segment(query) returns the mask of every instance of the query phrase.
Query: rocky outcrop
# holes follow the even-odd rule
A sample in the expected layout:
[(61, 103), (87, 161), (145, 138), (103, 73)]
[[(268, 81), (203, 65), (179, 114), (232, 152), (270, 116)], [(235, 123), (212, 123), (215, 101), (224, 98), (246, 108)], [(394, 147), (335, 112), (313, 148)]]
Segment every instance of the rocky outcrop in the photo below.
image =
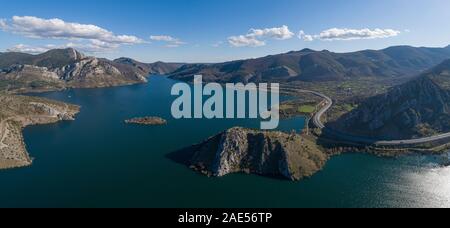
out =
[(362, 103), (358, 108), (340, 118), (335, 124), (343, 129), (347, 132), (385, 139), (408, 139), (427, 136), (450, 131), (450, 73), (450, 61), (446, 61), (417, 78), (403, 85), (395, 87), (385, 94), (371, 98)]
[(75, 116), (79, 111), (79, 107), (72, 105), (40, 98), (21, 96), (0, 95), (0, 106), (2, 107), (0, 110), (0, 169), (21, 167), (30, 165), (32, 161), (26, 150), (22, 133), (23, 128), (30, 125), (55, 123), (55, 122), (67, 120), (74, 120)]
[[(118, 85), (138, 83), (143, 83), (147, 82), (146, 75), (139, 72), (132, 71), (129, 67), (119, 66), (108, 61), (91, 57), (88, 57), (59, 69), (57, 71), (62, 80), (66, 81), (70, 87), (79, 88), (104, 87)], [(125, 68), (121, 70), (119, 67)]]
[(0, 70), (0, 73), (3, 73), (10, 76), (13, 75), (18, 78), (21, 77), (31, 74), (35, 74), (40, 76), (42, 78), (57, 80), (60, 78), (58, 74), (49, 70), (47, 67), (41, 67), (29, 65), (13, 65), (13, 66), (3, 69)]
[(147, 82), (147, 77), (150, 72), (148, 68), (145, 69), (137, 65), (128, 64), (101, 59), (93, 57), (87, 57), (72, 48), (60, 50), (54, 50), (38, 55), (30, 55), (19, 53), (5, 53), (0, 56), (0, 90), (6, 90), (14, 92), (35, 92), (53, 90), (60, 90), (66, 88), (92, 88), (143, 83)]
[(266, 132), (247, 129), (237, 127), (228, 130), (211, 138), (200, 144), (187, 149), (180, 153), (190, 154), (186, 159), (186, 164), (192, 168), (206, 175), (211, 176), (221, 177), (229, 174), (241, 172), (273, 177), (282, 178), (295, 181), (311, 176), (322, 169), (328, 159), (327, 155), (318, 149), (314, 143), (296, 134), (288, 134), (280, 132)]

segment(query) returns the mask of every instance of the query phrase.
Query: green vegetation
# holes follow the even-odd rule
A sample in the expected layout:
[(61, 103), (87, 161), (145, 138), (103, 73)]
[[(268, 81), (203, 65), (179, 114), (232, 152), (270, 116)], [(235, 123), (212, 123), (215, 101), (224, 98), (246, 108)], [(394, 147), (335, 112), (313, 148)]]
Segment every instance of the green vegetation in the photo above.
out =
[(342, 109), (343, 110), (349, 112), (353, 110), (359, 106), (354, 104), (348, 104), (346, 103), (341, 105)]
[(292, 100), (284, 102), (285, 103), (280, 104), (280, 117), (283, 119), (287, 119), (292, 118), (298, 116), (308, 116), (312, 114), (316, 111), (316, 106), (320, 103), (321, 99), (315, 96), (310, 96), (310, 94), (303, 94), (306, 96), (300, 96), (300, 93), (296, 100)]
[(299, 107), (299, 112), (301, 113), (305, 113), (310, 114), (314, 112), (316, 108), (314, 107), (316, 106), (310, 105), (303, 105)]
[(280, 106), (280, 110), (283, 111), (285, 111), (290, 110), (294, 108), (294, 106), (290, 104), (281, 104)]

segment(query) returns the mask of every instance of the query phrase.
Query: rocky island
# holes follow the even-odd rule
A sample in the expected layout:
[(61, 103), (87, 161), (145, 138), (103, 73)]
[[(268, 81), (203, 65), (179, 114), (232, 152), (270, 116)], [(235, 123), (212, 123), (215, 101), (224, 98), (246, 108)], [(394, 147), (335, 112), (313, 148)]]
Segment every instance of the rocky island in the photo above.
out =
[(247, 173), (285, 179), (295, 181), (311, 176), (322, 169), (330, 157), (320, 150), (316, 144), (310, 140), (300, 135), (294, 133), (290, 134), (281, 132), (252, 130), (238, 127), (235, 127), (210, 138), (199, 144), (174, 153), (168, 156), (172, 159), (189, 166), (193, 169), (209, 176), (221, 177), (229, 174), (238, 173)]
[(139, 118), (134, 118), (129, 120), (125, 120), (125, 123), (128, 124), (148, 125), (166, 125), (167, 123), (167, 121), (166, 120), (159, 117), (143, 117)]
[(75, 115), (79, 112), (80, 107), (68, 104), (35, 97), (8, 95), (0, 95), (0, 169), (22, 167), (31, 165), (32, 160), (27, 152), (22, 133), (23, 128), (30, 125), (45, 124), (55, 123), (59, 121), (70, 120), (74, 120)]

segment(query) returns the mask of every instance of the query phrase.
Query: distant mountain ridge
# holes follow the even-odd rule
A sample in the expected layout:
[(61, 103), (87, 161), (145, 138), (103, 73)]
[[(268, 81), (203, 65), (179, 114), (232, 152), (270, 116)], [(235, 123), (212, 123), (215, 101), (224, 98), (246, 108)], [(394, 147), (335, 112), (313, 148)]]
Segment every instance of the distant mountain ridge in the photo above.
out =
[(105, 59), (92, 57), (88, 57), (74, 49), (69, 48), (67, 49), (56, 49), (37, 55), (13, 52), (5, 53), (0, 53), (0, 90), (6, 90), (16, 92), (28, 92), (58, 90), (66, 88), (87, 88), (106, 87), (141, 83), (145, 83), (149, 74), (166, 74), (174, 71), (180, 64), (168, 64), (162, 63), (150, 64), (146, 64), (130, 59), (120, 59), (112, 61)]
[(41, 67), (54, 68), (59, 68), (85, 58), (85, 56), (79, 52), (71, 48), (66, 49), (56, 49), (37, 55), (25, 54), (27, 53), (9, 52), (0, 54), (0, 68), (4, 68), (9, 67), (13, 65), (32, 65)]
[(164, 75), (169, 74), (173, 72), (182, 66), (186, 64), (182, 63), (167, 63), (159, 61), (154, 63), (143, 63), (130, 58), (122, 57), (121, 58), (115, 59), (114, 62), (122, 64), (131, 65), (149, 74), (157, 74)]
[(347, 53), (335, 53), (328, 51), (316, 51), (309, 49), (300, 50), (277, 55), (272, 55), (260, 58), (234, 61), (214, 64), (198, 64), (186, 65), (173, 72), (169, 77), (185, 81), (192, 81), (193, 75), (202, 74), (205, 81), (226, 82), (256, 82), (273, 81), (278, 82), (301, 81), (330, 81), (343, 80), (358, 77), (391, 77), (414, 76), (438, 64), (446, 59), (450, 59), (450, 46), (445, 48), (433, 48), (402, 46), (397, 46), (379, 50), (369, 50)]
[(450, 60), (447, 60), (411, 81), (399, 86), (393, 88), (385, 94), (374, 97), (367, 100), (356, 109), (340, 118), (336, 123), (346, 131), (358, 134), (362, 134), (374, 137), (386, 139), (407, 139), (428, 136), (450, 131)]

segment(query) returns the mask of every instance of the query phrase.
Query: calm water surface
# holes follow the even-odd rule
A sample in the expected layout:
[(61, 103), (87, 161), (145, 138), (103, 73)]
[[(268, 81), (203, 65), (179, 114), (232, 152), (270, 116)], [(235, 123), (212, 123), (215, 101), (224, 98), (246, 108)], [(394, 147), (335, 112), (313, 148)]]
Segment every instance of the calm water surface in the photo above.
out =
[[(378, 158), (366, 155), (350, 154), (334, 157), (321, 172), (310, 179), (297, 183), (249, 175), (232, 175), (222, 178), (206, 178), (166, 158), (169, 153), (198, 142), (221, 131), (236, 125), (257, 128), (260, 122), (254, 120), (175, 120), (171, 118), (170, 109), (173, 98), (169, 95), (173, 81), (160, 77), (152, 77), (149, 84), (115, 88), (88, 90), (74, 90), (41, 94), (41, 96), (81, 105), (82, 109), (76, 121), (43, 126), (26, 127), (24, 134), (28, 149), (35, 161), (31, 167), (4, 171), (0, 171), (0, 207), (446, 207), (450, 207), (450, 168), (441, 167), (442, 157), (411, 156), (393, 159)], [(140, 116), (161, 116), (169, 121), (168, 126), (154, 127), (133, 126), (122, 123), (126, 119)], [(279, 130), (300, 130), (304, 124), (302, 117), (282, 122)]]

